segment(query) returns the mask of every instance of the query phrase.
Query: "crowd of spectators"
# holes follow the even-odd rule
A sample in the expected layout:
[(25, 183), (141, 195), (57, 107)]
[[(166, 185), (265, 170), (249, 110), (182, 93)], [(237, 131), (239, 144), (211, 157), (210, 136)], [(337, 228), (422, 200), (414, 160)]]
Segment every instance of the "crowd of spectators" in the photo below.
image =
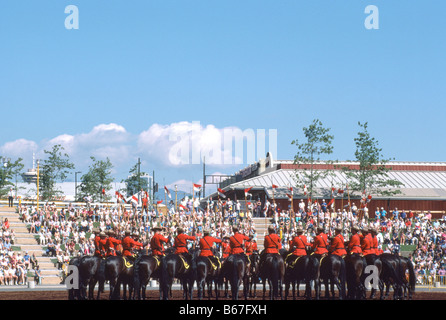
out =
[(347, 209), (335, 209), (327, 206), (325, 200), (319, 201), (309, 204), (305, 201), (300, 201), (298, 211), (283, 210), (273, 202), (262, 203), (253, 201), (248, 203), (248, 213), (241, 202), (228, 199), (212, 201), (200, 206), (198, 202), (192, 204), (192, 199), (185, 198), (179, 202), (176, 211), (172, 201), (168, 212), (159, 210), (126, 206), (122, 203), (102, 205), (89, 204), (78, 206), (71, 204), (59, 209), (54, 203), (47, 203), (38, 211), (34, 206), (24, 205), (19, 207), (20, 218), (29, 225), (31, 233), (37, 234), (39, 243), (47, 247), (46, 255), (57, 258), (57, 267), (63, 271), (72, 256), (94, 255), (94, 230), (106, 231), (112, 229), (116, 235), (123, 237), (126, 230), (139, 234), (141, 243), (149, 240), (152, 234), (151, 229), (155, 224), (165, 228), (165, 235), (173, 242), (178, 227), (184, 228), (185, 232), (200, 238), (204, 230), (209, 230), (211, 236), (222, 238), (232, 235), (232, 226), (237, 225), (242, 233), (250, 235), (256, 240), (264, 234), (258, 235), (251, 217), (264, 217), (268, 224), (274, 225), (283, 242), (283, 246), (286, 250), (296, 228), (303, 228), (310, 242), (315, 235), (316, 226), (322, 225), (329, 236), (334, 235), (334, 229), (338, 226), (342, 227), (345, 240), (349, 239), (351, 226), (356, 225), (360, 227), (368, 225), (379, 229), (378, 239), (380, 247), (385, 248), (385, 252), (399, 253), (402, 245), (412, 245), (414, 249), (410, 257), (414, 263), (419, 281), (423, 281), (426, 275), (438, 275), (445, 280), (446, 218), (433, 220), (430, 212), (416, 212), (395, 209), (388, 213), (384, 208), (377, 208), (373, 215), (368, 210), (358, 209), (354, 203)]

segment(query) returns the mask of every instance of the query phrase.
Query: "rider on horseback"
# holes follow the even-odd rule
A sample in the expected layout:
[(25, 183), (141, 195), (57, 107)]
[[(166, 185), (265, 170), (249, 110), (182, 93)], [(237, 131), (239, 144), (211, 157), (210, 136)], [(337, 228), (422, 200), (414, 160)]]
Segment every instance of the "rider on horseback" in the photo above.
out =
[(351, 232), (352, 234), (349, 241), (348, 246), (348, 250), (349, 254), (358, 254), (358, 255), (362, 254), (361, 243), (361, 239), (359, 233), (358, 235), (359, 228), (356, 226), (352, 226), (351, 228)]
[(197, 237), (193, 236), (190, 236), (184, 233), (184, 228), (183, 230), (181, 227), (177, 228), (177, 235), (174, 240), (175, 254), (185, 257), (189, 264), (191, 262), (192, 258), (192, 257), (189, 252), (187, 246), (187, 241), (195, 241)]
[(128, 258), (133, 258), (137, 255), (135, 255), (135, 251), (142, 248), (144, 246), (143, 243), (141, 243), (135, 240), (132, 236), (137, 236), (134, 234), (131, 235), (131, 233), (129, 230), (126, 230), (124, 239), (122, 240), (123, 252), (123, 256), (124, 256)]
[(261, 253), (260, 255), (259, 268), (261, 271), (261, 267), (265, 259), (267, 254), (279, 254), (279, 250), (282, 249), (282, 245), (280, 237), (275, 233), (275, 229), (273, 226), (269, 226), (268, 229), (268, 235), (265, 236), (264, 241), (264, 248), (265, 248)]
[(245, 252), (248, 257), (250, 257), (254, 252), (258, 251), (257, 244), (253, 239), (253, 235), (251, 233), (249, 236), (249, 240), (245, 241)]
[(162, 227), (158, 226), (156, 226), (151, 229), (154, 231), (154, 235), (152, 237), (150, 241), (150, 247), (152, 251), (152, 256), (159, 257), (161, 257), (165, 255), (163, 243), (167, 243), (169, 242), (168, 238), (164, 237), (161, 233), (162, 229)]
[(346, 249), (345, 251), (344, 239), (341, 233), (342, 232), (342, 228), (338, 226), (338, 227), (335, 228), (335, 231), (336, 235), (332, 239), (329, 251), (332, 254), (339, 255), (337, 256), (345, 257), (347, 254)]
[(110, 230), (107, 231), (108, 235), (106, 246), (106, 256), (117, 256), (116, 247), (121, 244), (121, 240), (119, 240), (114, 237), (115, 233), (114, 231), (110, 229)]
[(105, 232), (100, 232), (98, 236), (99, 237), (98, 242), (98, 248), (96, 248), (95, 252), (95, 256), (100, 256), (98, 257), (104, 258), (106, 257), (107, 249), (107, 236)]
[(320, 257), (322, 258), (328, 254), (328, 248), (327, 250), (328, 244), (328, 237), (324, 232), (324, 228), (320, 224), (317, 228), (317, 234), (314, 239), (313, 242), (313, 248), (314, 250), (313, 254), (318, 255), (322, 256)]
[(307, 238), (303, 233), (304, 230), (302, 228), (298, 228), (296, 231), (296, 236), (290, 241), (290, 245), (289, 245), (291, 253), (286, 257), (286, 263), (289, 264), (294, 264), (297, 260), (298, 258), (302, 256), (307, 255), (306, 251), (306, 247), (311, 245), (312, 244), (308, 242)]
[(212, 264), (220, 265), (220, 261), (214, 254), (212, 250), (214, 243), (221, 243), (222, 241), (221, 239), (212, 237), (210, 236), (210, 232), (206, 229), (203, 233), (204, 237), (199, 240), (200, 254), (199, 256), (205, 257), (208, 257)]

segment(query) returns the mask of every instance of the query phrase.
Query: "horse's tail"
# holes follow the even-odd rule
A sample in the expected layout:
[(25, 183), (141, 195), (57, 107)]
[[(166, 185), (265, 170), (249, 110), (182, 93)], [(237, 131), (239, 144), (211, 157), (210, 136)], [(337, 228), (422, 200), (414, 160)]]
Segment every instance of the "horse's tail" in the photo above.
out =
[(409, 271), (409, 283), (411, 291), (414, 292), (415, 290), (416, 281), (416, 277), (413, 264), (411, 260), (409, 259), (407, 259), (407, 264)]
[(160, 287), (161, 285), (163, 295), (163, 299), (166, 300), (168, 299), (169, 292), (168, 291), (169, 285), (168, 287), (169, 282), (168, 271), (166, 259), (166, 256), (163, 256), (161, 260), (161, 268), (160, 283)]
[(141, 256), (138, 256), (133, 265), (134, 265), (133, 280), (134, 290), (138, 299), (140, 296), (140, 288), (141, 284), (139, 272), (141, 259)]
[(339, 278), (341, 289), (341, 298), (344, 299), (346, 295), (346, 264), (344, 258), (341, 257), (340, 262), (341, 260), (341, 266), (340, 271)]
[(105, 269), (106, 259), (102, 259), (99, 266), (98, 275), (99, 289), (99, 293), (103, 292), (104, 291), (105, 277)]
[(273, 299), (278, 296), (279, 278), (279, 261), (278, 257), (274, 256), (273, 255), (271, 272), (271, 277), (272, 287), (273, 285), (272, 299)]

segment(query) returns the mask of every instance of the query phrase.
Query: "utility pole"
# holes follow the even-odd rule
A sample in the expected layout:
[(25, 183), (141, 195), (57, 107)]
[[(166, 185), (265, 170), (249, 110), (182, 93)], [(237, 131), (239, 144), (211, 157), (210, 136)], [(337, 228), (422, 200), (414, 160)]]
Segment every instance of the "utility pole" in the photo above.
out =
[(41, 161), (37, 160), (37, 183), (36, 181), (37, 189), (37, 212), (39, 208), (39, 174), (40, 176), (39, 168), (40, 162)]
[(206, 182), (205, 167), (205, 157), (203, 157), (203, 198), (205, 198), (205, 186)]
[(140, 163), (140, 158), (138, 158), (137, 169), (138, 186), (138, 205), (141, 201), (141, 182), (140, 171), (140, 167), (141, 161)]

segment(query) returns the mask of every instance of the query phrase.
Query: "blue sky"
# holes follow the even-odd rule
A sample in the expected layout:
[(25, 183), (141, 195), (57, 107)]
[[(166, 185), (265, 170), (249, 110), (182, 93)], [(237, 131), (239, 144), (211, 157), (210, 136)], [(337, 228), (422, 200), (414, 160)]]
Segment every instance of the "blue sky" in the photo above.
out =
[[(140, 156), (145, 171), (155, 171), (160, 182), (170, 184), (180, 180), (198, 182), (201, 178), (202, 165), (172, 166), (166, 160), (165, 139), (155, 142), (157, 129), (163, 129), (164, 136), (178, 124), (199, 121), (203, 128), (277, 129), (277, 159), (292, 159), (296, 151), (290, 142), (296, 138), (302, 139), (302, 128), (319, 118), (335, 137), (333, 159), (350, 160), (354, 158), (354, 138), (358, 130), (357, 121), (368, 122), (370, 132), (379, 142), (385, 156), (401, 161), (446, 161), (446, 152), (441, 143), (445, 140), (446, 46), (444, 15), (446, 4), (442, 1), (338, 0), (303, 1), (229, 0), (152, 1), (44, 0), (37, 1), (7, 0), (0, 5), (0, 101), (2, 116), (0, 154), (14, 158), (22, 156), (29, 167), (33, 151), (40, 157), (55, 142), (65, 142), (78, 171), (86, 172), (90, 154), (98, 158), (109, 156), (115, 165), (115, 176), (120, 180)], [(367, 30), (364, 26), (366, 5), (379, 7), (379, 30)], [(67, 5), (76, 5), (79, 10), (79, 30), (67, 30), (64, 25)], [(233, 173), (245, 165), (221, 165), (207, 168), (207, 172)]]

